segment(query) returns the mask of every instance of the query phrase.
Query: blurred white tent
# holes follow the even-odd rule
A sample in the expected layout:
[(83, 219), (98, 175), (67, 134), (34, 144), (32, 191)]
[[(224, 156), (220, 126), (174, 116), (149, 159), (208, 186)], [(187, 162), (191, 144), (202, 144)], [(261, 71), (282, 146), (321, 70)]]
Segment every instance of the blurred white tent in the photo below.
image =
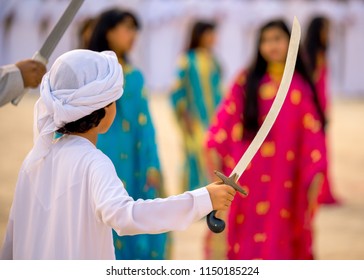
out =
[[(362, 74), (364, 70), (364, 1), (302, 1), (257, 0), (253, 1), (243, 0), (107, 0), (86, 0), (72, 24), (60, 42), (51, 58), (50, 63), (62, 53), (78, 46), (78, 29), (83, 20), (91, 16), (96, 16), (103, 10), (114, 7), (124, 8), (134, 11), (139, 17), (142, 23), (142, 31), (131, 56), (134, 64), (143, 71), (149, 91), (155, 93), (167, 92), (173, 81), (177, 57), (184, 47), (190, 24), (196, 19), (202, 18), (215, 19), (218, 24), (218, 38), (216, 53), (223, 67), (224, 79), (226, 85), (232, 80), (236, 72), (248, 65), (255, 47), (255, 34), (261, 24), (272, 18), (283, 17), (289, 25), (296, 14), (304, 30), (310, 18), (318, 14), (326, 15), (331, 21), (332, 25), (330, 40), (331, 92), (336, 95), (349, 97), (364, 96), (364, 80)], [(5, 64), (29, 57), (38, 49), (68, 4), (70, 0), (0, 0), (0, 63)]]

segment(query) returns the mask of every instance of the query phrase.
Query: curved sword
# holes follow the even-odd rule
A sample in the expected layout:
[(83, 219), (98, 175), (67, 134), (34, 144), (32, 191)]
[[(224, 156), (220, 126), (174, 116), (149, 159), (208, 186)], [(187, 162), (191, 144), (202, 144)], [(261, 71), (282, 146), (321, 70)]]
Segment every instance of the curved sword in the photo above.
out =
[[(247, 196), (247, 194), (237, 183), (238, 180), (247, 167), (250, 162), (261, 146), (272, 127), (281, 109), (289, 89), (295, 68), (301, 34), (301, 27), (296, 17), (294, 17), (290, 39), (286, 62), (281, 82), (277, 94), (271, 107), (264, 121), (256, 135), (246, 151), (241, 158), (231, 173), (228, 177), (216, 170), (215, 174), (221, 179), (223, 183), (232, 186), (237, 191)], [(207, 217), (207, 222), (209, 227), (213, 232), (218, 233), (223, 231), (225, 227), (224, 221), (216, 218), (215, 215), (216, 211), (212, 211)]]

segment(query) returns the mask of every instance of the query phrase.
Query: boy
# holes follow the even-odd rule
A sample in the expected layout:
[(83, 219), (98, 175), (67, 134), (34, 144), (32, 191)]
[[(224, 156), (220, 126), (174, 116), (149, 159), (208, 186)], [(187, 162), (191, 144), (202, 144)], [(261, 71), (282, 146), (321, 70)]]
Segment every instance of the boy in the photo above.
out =
[(133, 235), (143, 233), (159, 233), (167, 231), (185, 229), (189, 224), (202, 218), (212, 210), (226, 210), (232, 202), (236, 190), (226, 185), (214, 183), (194, 191), (162, 199), (134, 201), (127, 193), (117, 175), (110, 159), (95, 147), (98, 134), (107, 132), (115, 116), (115, 101), (121, 97), (123, 83), (121, 66), (113, 52), (95, 52), (87, 50), (74, 50), (60, 56), (42, 80), (40, 97), (35, 106), (35, 145), (25, 160), (20, 171), (3, 247), (0, 255), (2, 259), (115, 259), (111, 227), (120, 235)]

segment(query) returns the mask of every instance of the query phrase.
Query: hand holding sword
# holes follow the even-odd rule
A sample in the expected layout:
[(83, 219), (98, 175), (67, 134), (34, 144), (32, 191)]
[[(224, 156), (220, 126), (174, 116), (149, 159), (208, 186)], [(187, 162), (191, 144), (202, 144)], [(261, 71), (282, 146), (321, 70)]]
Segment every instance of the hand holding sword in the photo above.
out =
[[(45, 66), (48, 62), (48, 60), (53, 52), (58, 43), (68, 27), (79, 9), (84, 1), (85, 0), (72, 0), (55, 26), (49, 35), (39, 51), (38, 51), (33, 55), (32, 60), (42, 63)], [(30, 84), (26, 83), (24, 76), (22, 71), (24, 83), (25, 90), (23, 94), (17, 98), (11, 101), (13, 105), (17, 105), (25, 94), (29, 91), (29, 87), (36, 87), (33, 82)], [(19, 67), (20, 71), (22, 69)]]
[(18, 62), (15, 64), (19, 69), (23, 80), (24, 88), (35, 88), (40, 84), (42, 77), (46, 72), (46, 68), (44, 64), (39, 62), (32, 59), (25, 59), (27, 60), (22, 60)]
[[(278, 115), (286, 97), (294, 73), (301, 33), (300, 25), (296, 17), (294, 17), (288, 51), (282, 79), (275, 99), (261, 127), (245, 152), (231, 173), (229, 177), (226, 176), (220, 172), (215, 171), (215, 174), (221, 179), (223, 183), (232, 187), (243, 194), (246, 195), (243, 189), (236, 183), (264, 141), (275, 121)], [(215, 217), (216, 211), (213, 211), (207, 215), (207, 223), (210, 230), (216, 233), (219, 233), (223, 231), (225, 227), (225, 222), (222, 220)]]

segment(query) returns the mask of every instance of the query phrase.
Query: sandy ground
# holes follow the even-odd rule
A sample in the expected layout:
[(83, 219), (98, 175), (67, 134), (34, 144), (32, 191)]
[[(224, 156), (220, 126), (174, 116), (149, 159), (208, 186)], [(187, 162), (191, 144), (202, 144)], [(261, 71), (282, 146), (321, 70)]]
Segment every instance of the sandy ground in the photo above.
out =
[[(332, 107), (329, 131), (329, 140), (331, 155), (331, 169), (334, 192), (341, 202), (340, 206), (326, 206), (320, 208), (316, 221), (315, 251), (318, 259), (364, 259), (364, 125), (360, 122), (364, 121), (364, 100), (335, 100)], [(16, 108), (10, 104), (0, 108), (0, 243), (4, 236), (18, 171), (25, 156), (32, 146), (32, 136), (33, 106), (36, 100), (36, 96), (26, 96)], [(157, 95), (150, 98), (150, 106), (157, 132), (157, 139), (159, 143), (159, 151), (167, 189), (167, 195), (180, 193), (177, 187), (182, 158), (180, 136), (175, 124), (172, 113), (165, 96)], [(173, 233), (172, 259), (203, 259), (202, 241), (207, 228), (203, 220), (190, 226), (187, 230)]]

